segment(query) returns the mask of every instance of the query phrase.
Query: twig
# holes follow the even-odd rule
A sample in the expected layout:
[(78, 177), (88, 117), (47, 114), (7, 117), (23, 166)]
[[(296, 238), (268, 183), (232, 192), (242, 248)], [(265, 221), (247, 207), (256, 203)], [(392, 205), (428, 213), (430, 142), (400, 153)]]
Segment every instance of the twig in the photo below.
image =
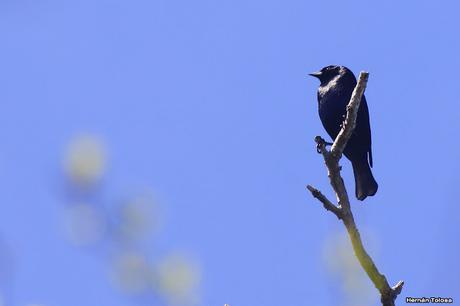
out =
[(341, 129), (334, 142), (330, 151), (327, 150), (325, 140), (318, 136), (314, 138), (317, 145), (317, 149), (323, 156), (328, 172), (330, 183), (336, 195), (338, 205), (334, 204), (330, 201), (318, 190), (308, 184), (307, 188), (312, 194), (316, 198), (322, 203), (325, 209), (332, 212), (344, 223), (350, 238), (354, 251), (355, 255), (363, 268), (381, 295), (381, 302), (383, 306), (394, 306), (396, 298), (400, 293), (404, 285), (403, 281), (398, 282), (394, 287), (390, 287), (385, 276), (379, 272), (372, 259), (366, 251), (364, 247), (357, 227), (355, 222), (346, 188), (340, 173), (341, 168), (339, 163), (344, 149), (355, 128), (357, 116), (362, 96), (366, 87), (369, 73), (361, 71), (358, 82), (352, 94), (350, 101), (347, 106), (347, 114)]
[(312, 193), (313, 197), (317, 198), (323, 205), (326, 210), (330, 211), (336, 215), (338, 219), (341, 219), (342, 217), (341, 213), (341, 209), (335, 205), (328, 199), (317, 189), (312, 186), (308, 185), (307, 184), (307, 189)]

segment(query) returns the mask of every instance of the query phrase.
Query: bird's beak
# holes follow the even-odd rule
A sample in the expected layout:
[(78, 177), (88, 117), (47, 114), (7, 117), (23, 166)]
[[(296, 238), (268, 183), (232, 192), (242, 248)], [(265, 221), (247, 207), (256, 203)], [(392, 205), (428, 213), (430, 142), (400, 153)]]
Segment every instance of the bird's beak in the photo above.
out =
[(319, 78), (320, 77), (322, 73), (319, 71), (317, 72), (309, 73), (309, 75), (314, 77)]

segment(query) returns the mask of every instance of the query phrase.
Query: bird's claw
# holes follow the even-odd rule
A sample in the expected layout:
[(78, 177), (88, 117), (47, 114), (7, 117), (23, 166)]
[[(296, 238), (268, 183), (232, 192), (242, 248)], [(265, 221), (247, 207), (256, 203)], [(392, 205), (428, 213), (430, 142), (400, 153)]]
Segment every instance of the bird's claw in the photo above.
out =
[(315, 142), (317, 143), (316, 149), (319, 154), (323, 153), (322, 152), (323, 147), (325, 148), (326, 146), (330, 146), (334, 143), (327, 142), (321, 137), (320, 136), (316, 136), (315, 138)]
[(321, 148), (322, 144), (317, 144), (316, 149), (318, 154), (321, 154)]

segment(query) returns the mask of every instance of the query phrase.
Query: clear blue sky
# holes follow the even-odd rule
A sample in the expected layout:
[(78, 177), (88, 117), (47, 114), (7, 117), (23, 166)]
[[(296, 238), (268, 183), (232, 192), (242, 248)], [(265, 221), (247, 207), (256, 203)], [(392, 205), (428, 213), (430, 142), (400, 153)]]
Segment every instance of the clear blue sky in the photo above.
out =
[[(460, 145), (456, 142), (460, 110), (458, 92), (460, 75), (459, 6), (456, 1), (294, 1), (254, 0), (193, 1), (5, 0), (0, 3), (0, 188), (1, 192), (0, 235), (2, 247), (9, 251), (0, 256), (1, 287), (10, 305), (42, 304), (51, 306), (142, 305), (146, 301), (127, 298), (111, 287), (106, 274), (107, 262), (92, 251), (74, 248), (62, 237), (61, 222), (63, 206), (61, 162), (67, 143), (79, 132), (98, 134), (106, 143), (110, 162), (104, 181), (104, 196), (117, 197), (132, 186), (147, 186), (160, 195), (165, 216), (161, 239), (162, 249), (187, 249), (199, 262), (202, 270), (201, 305), (216, 306), (228, 303), (232, 306), (337, 305), (341, 295), (338, 285), (329, 276), (322, 257), (325, 240), (343, 229), (336, 219), (321, 208), (304, 189), (311, 183), (332, 197), (321, 158), (315, 151), (313, 137), (325, 134), (317, 115), (316, 98), (317, 81), (306, 74), (329, 64), (346, 65), (356, 73), (363, 69), (370, 72), (367, 95), (373, 134), (374, 174), (379, 184), (378, 194), (362, 203), (353, 203), (358, 224), (372, 232), (378, 241), (377, 264), (393, 284), (402, 278), (407, 282), (398, 304), (407, 296), (449, 296), (460, 299), (458, 275), (460, 209), (457, 194), (460, 166)], [(354, 188), (349, 163), (344, 160), (344, 176), (350, 191)]]

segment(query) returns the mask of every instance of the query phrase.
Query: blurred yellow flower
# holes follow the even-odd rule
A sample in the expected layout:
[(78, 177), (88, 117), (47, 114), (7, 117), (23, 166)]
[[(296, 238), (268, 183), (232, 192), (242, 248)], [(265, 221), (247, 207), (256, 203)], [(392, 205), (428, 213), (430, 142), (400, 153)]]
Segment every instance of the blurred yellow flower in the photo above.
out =
[(201, 278), (199, 269), (197, 265), (184, 256), (179, 254), (174, 254), (169, 256), (159, 263), (156, 270), (156, 288), (165, 298), (170, 304), (177, 305), (193, 305), (198, 303), (198, 291)]
[[(347, 232), (343, 231), (326, 241), (324, 248), (324, 254), (325, 263), (333, 277), (339, 279), (338, 282), (342, 287), (344, 298), (344, 305), (348, 305), (352, 306), (357, 305), (370, 305), (375, 303), (374, 299), (378, 296), (375, 292), (372, 283), (361, 266), (355, 255), (350, 241)], [(369, 238), (367, 234), (363, 238), (366, 244), (370, 242), (371, 246), (375, 240)], [(361, 231), (362, 233), (366, 231)]]
[(79, 136), (72, 140), (68, 147), (64, 163), (65, 171), (72, 181), (80, 185), (84, 185), (85, 186), (96, 183), (102, 176), (105, 170), (106, 164), (106, 150), (102, 141), (95, 136), (87, 135)]
[(148, 234), (158, 229), (159, 221), (158, 207), (154, 198), (151, 194), (142, 194), (131, 199), (125, 203), (121, 210), (120, 231), (124, 238), (137, 240), (144, 237)]

